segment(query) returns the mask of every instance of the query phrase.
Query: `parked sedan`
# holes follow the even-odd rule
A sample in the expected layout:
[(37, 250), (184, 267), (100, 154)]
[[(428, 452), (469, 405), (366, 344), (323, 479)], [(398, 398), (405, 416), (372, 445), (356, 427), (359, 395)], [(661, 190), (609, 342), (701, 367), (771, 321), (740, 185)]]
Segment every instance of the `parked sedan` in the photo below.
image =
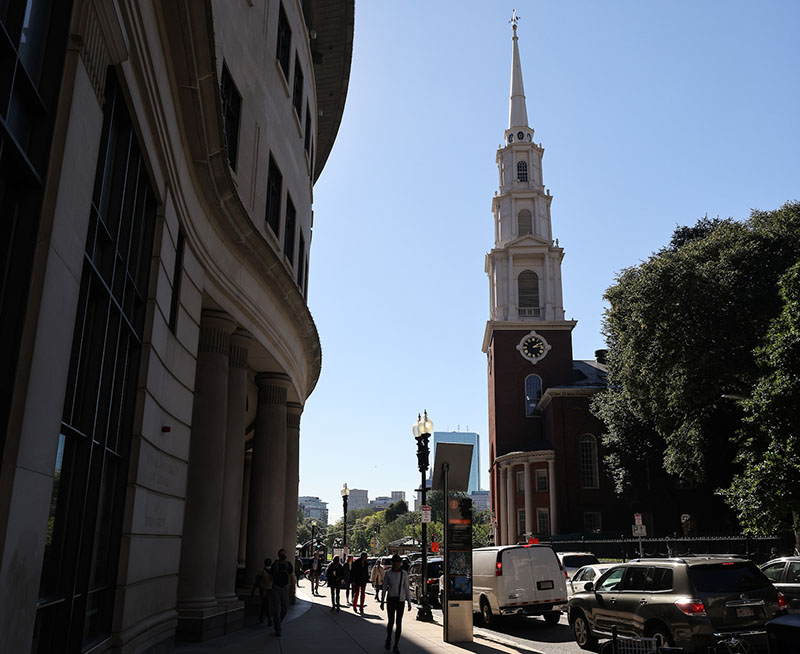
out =
[(607, 570), (619, 564), (611, 563), (601, 563), (603, 564), (587, 565), (578, 569), (572, 577), (566, 583), (568, 598), (577, 592), (583, 592), (586, 582), (593, 582)]
[(596, 555), (590, 552), (559, 552), (557, 556), (564, 570), (566, 579), (572, 578), (577, 571), (584, 566), (595, 565), (600, 563)]
[(787, 601), (790, 612), (800, 612), (800, 556), (792, 556), (790, 557), (784, 557), (772, 560), (762, 565), (761, 570), (779, 591), (783, 593)]

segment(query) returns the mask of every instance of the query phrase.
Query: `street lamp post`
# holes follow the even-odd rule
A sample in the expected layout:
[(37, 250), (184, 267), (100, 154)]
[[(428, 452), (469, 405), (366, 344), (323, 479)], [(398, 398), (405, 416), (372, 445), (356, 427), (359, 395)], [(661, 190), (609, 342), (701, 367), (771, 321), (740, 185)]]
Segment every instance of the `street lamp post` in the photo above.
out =
[[(345, 483), (341, 491), (343, 502), (343, 550), (345, 550), (347, 545), (346, 539), (347, 525), (347, 518), (348, 498), (350, 491)], [(342, 553), (345, 555), (345, 552)]]
[[(429, 465), (429, 439), (433, 429), (433, 423), (424, 411), (424, 417), (418, 416), (418, 420), (411, 428), (417, 444), (418, 467), (421, 474), (421, 497), (422, 505), (426, 506), (427, 484), (426, 475)], [(422, 581), (423, 592), (419, 600), (419, 607), (416, 620), (425, 621), (434, 621), (427, 592), (428, 581), (427, 574), (427, 523), (421, 521)]]
[(312, 529), (312, 537), (311, 541), (312, 549), (310, 554), (312, 557), (317, 548), (316, 547), (315, 533), (317, 524), (317, 522), (315, 519), (311, 521)]

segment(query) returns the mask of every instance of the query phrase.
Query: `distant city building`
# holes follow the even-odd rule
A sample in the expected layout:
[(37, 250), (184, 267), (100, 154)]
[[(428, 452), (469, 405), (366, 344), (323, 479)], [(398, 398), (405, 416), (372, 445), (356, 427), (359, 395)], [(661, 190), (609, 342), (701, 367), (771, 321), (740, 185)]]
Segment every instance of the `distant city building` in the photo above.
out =
[(488, 490), (480, 490), (470, 493), (470, 497), (472, 500), (474, 511), (482, 511), (490, 509), (490, 494)]
[(379, 496), (369, 502), (369, 506), (378, 510), (383, 510), (389, 507), (393, 502), (392, 498), (387, 496)]
[(348, 509), (350, 510), (363, 509), (369, 507), (368, 490), (355, 489), (351, 489), (348, 499)]
[(440, 432), (436, 431), (433, 435), (433, 440), (432, 463), (435, 459), (436, 447), (438, 443), (450, 443), (473, 444), (473, 449), (472, 458), (467, 492), (471, 492), (480, 490), (480, 438), (478, 434), (473, 432)]
[(315, 519), (319, 521), (322, 525), (328, 525), (328, 503), (320, 500), (317, 496), (299, 496), (298, 503), (303, 513), (304, 518)]
[(406, 495), (405, 491), (391, 491), (391, 498), (392, 502), (404, 501), (404, 503), (406, 499)]

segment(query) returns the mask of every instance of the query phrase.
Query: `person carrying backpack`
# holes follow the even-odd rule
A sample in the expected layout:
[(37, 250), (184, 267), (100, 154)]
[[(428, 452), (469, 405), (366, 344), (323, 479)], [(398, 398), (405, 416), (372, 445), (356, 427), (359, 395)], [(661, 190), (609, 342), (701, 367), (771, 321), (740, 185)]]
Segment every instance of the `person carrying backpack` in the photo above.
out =
[(383, 585), (384, 576), (385, 572), (380, 557), (375, 562), (372, 569), (370, 580), (375, 588), (375, 600), (379, 599), (381, 590)]
[(275, 636), (281, 636), (281, 624), (287, 614), (291, 591), (294, 589), (295, 579), (294, 570), (292, 564), (288, 561), (285, 549), (281, 548), (278, 553), (278, 560), (273, 563), (270, 572), (272, 576), (273, 604), (273, 620), (275, 627)]

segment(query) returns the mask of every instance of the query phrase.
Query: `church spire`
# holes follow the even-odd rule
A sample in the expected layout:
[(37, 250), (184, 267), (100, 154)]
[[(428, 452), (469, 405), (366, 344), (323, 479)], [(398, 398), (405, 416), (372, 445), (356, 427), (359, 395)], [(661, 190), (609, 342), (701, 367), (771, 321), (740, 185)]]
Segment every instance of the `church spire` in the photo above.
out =
[(509, 122), (508, 129), (528, 126), (528, 121), (520, 58), (518, 46), (518, 38), (516, 33), (517, 27), (517, 23), (520, 17), (516, 15), (516, 10), (514, 10), (511, 21), (513, 30), (513, 50), (512, 59), (510, 100), (509, 109)]

